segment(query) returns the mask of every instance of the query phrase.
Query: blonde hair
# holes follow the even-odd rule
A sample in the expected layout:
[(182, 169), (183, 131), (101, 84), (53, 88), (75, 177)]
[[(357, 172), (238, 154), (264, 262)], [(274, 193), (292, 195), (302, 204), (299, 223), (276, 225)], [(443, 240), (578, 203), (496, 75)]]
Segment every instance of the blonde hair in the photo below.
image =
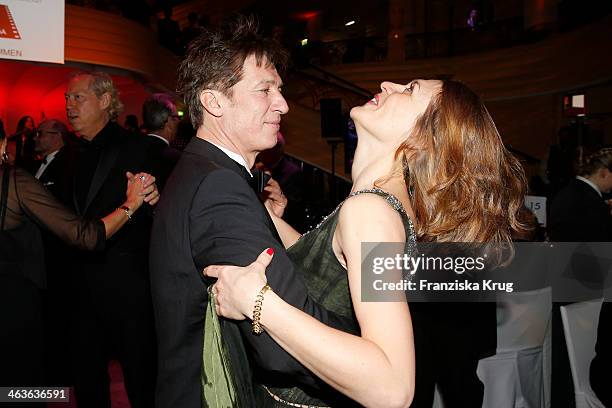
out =
[(119, 94), (110, 75), (104, 72), (96, 71), (80, 71), (71, 75), (71, 79), (83, 76), (90, 76), (92, 80), (88, 88), (99, 98), (105, 93), (109, 93), (111, 100), (107, 110), (110, 120), (116, 120), (121, 112), (122, 112), (124, 107), (119, 98)]

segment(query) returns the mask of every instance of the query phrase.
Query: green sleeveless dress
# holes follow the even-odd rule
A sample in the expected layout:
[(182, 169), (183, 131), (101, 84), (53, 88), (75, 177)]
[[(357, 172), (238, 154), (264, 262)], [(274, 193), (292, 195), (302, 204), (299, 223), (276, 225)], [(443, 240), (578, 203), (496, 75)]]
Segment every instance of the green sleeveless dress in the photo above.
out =
[[(340, 264), (333, 251), (332, 242), (338, 219), (338, 213), (344, 201), (315, 228), (302, 236), (296, 243), (287, 250), (287, 254), (294, 263), (302, 266), (301, 270), (310, 295), (316, 301), (327, 309), (354, 321), (354, 332), (359, 334), (359, 327), (354, 311), (349, 290), (347, 270)], [(259, 385), (256, 393), (257, 397), (251, 406), (280, 408), (285, 407), (342, 407), (359, 406), (357, 404), (330, 387), (314, 393), (298, 388), (278, 388)], [(394, 196), (378, 188), (352, 192), (347, 199), (353, 196), (365, 193), (377, 194), (382, 197), (400, 214), (406, 233), (406, 250), (409, 255), (415, 250), (416, 244), (414, 228), (400, 201)], [(210, 345), (216, 342), (209, 342), (204, 351), (204, 356), (211, 353)], [(206, 329), (205, 337), (212, 338), (214, 331)], [(227, 373), (231, 371), (231, 366), (216, 371)], [(217, 332), (216, 344), (223, 344)], [(222, 404), (218, 406), (238, 406), (241, 404)], [(210, 399), (207, 406), (216, 406)], [(210, 308), (214, 316), (214, 302)], [(234, 398), (225, 398), (224, 401), (237, 400)], [(215, 396), (215, 400), (219, 400), (219, 396)]]

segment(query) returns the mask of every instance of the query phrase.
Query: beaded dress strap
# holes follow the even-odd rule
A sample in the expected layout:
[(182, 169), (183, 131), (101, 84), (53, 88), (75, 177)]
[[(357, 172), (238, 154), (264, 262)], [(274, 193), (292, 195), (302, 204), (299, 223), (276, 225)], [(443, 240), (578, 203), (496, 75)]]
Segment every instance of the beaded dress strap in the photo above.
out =
[(372, 193), (378, 195), (382, 197), (397, 211), (403, 214), (407, 215), (407, 214), (400, 200), (392, 194), (385, 191), (379, 188), (373, 188), (369, 189), (365, 189), (356, 191), (349, 194), (348, 198), (362, 194), (367, 193)]
[(330, 214), (326, 216), (313, 228), (302, 235), (300, 239), (308, 235), (313, 231), (318, 229), (325, 224), (328, 219), (335, 216), (346, 200), (354, 196), (366, 193), (372, 193), (382, 197), (397, 211), (407, 220), (412, 238), (414, 240), (415, 232), (412, 221), (405, 210), (399, 199), (393, 195), (379, 188), (372, 188), (370, 189), (365, 189), (356, 191), (349, 194), (346, 199), (339, 203), (335, 209)]
[(374, 188), (360, 190), (350, 193), (347, 199), (354, 196), (366, 193), (371, 193), (376, 194), (384, 198), (395, 210), (399, 212), (402, 217), (408, 225), (409, 232), (406, 241), (409, 253), (414, 253), (416, 246), (416, 233), (413, 222), (406, 212), (400, 200), (392, 194), (376, 187)]

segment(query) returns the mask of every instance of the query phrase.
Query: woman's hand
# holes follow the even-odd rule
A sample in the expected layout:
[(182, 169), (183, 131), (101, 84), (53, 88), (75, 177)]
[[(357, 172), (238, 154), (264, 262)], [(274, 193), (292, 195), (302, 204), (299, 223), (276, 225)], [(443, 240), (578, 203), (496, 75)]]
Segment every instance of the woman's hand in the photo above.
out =
[(264, 189), (262, 196), (264, 200), (264, 204), (271, 216), (275, 216), (281, 219), (288, 203), (288, 199), (284, 195), (280, 186), (278, 182), (271, 178), (268, 182)]
[(265, 274), (266, 268), (271, 262), (274, 252), (273, 248), (268, 248), (260, 254), (256, 260), (246, 267), (213, 265), (208, 266), (203, 270), (203, 274), (208, 277), (217, 278), (217, 282), (212, 286), (211, 291), (215, 297), (216, 312), (220, 316), (236, 320), (242, 320), (246, 318), (252, 319), (252, 315), (256, 296), (262, 288), (267, 282)]
[(126, 176), (127, 180), (126, 201), (125, 205), (133, 211), (135, 211), (141, 206), (143, 202), (147, 202), (152, 205), (156, 204), (159, 200), (159, 193), (155, 184), (155, 177), (147, 173), (138, 173), (135, 175), (127, 171)]

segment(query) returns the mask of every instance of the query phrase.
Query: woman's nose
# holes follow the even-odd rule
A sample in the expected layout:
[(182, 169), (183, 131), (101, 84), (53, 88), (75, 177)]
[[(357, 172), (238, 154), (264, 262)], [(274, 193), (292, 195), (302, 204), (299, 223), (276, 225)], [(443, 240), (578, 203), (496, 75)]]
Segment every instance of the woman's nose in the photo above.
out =
[(398, 84), (391, 82), (387, 81), (383, 81), (380, 86), (382, 91), (388, 94), (392, 93), (397, 92), (403, 89), (404, 87)]

